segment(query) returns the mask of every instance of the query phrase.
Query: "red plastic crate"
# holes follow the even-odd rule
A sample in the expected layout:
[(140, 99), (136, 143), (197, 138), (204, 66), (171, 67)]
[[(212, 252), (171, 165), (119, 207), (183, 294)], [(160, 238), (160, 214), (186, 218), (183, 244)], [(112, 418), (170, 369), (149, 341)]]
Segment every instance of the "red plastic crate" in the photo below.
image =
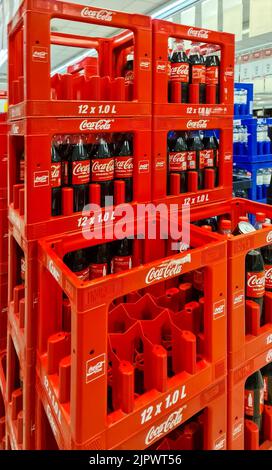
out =
[[(61, 260), (65, 253), (77, 249), (96, 245), (111, 240), (85, 240), (80, 233), (59, 236), (40, 242), (39, 253), (39, 300), (37, 372), (39, 392), (46, 410), (50, 410), (50, 422), (57, 431), (55, 435), (59, 447), (63, 449), (78, 448), (100, 449), (131, 448), (145, 449), (146, 445), (144, 439), (156, 418), (154, 414), (161, 407), (159, 423), (179, 407), (166, 406), (174, 392), (185, 404), (226, 375), (226, 318), (225, 314), (226, 278), (226, 242), (217, 242), (218, 237), (209, 233), (199, 236), (202, 230), (192, 226), (191, 235), (191, 245), (195, 248), (182, 254), (165, 258), (166, 240), (134, 240), (133, 269), (128, 272), (108, 276), (100, 280), (82, 283)], [(164, 287), (159, 284), (160, 278), (156, 277), (147, 284), (147, 274), (178, 260), (182, 265), (183, 274), (198, 268), (205, 268), (204, 333), (195, 335), (183, 330), (190, 327), (172, 325), (168, 308), (155, 307), (151, 296), (161, 297)], [(146, 363), (145, 374), (148, 392), (134, 398), (133, 385), (134, 368), (129, 361), (120, 361), (119, 345), (123, 345), (123, 353), (135, 337), (144, 339), (147, 354), (152, 354)], [(171, 323), (171, 329), (176, 339), (175, 347), (182, 347), (183, 352), (174, 370), (181, 372), (167, 379), (165, 348), (157, 346), (159, 339), (153, 336), (154, 330), (149, 322), (141, 321), (147, 309), (153, 317), (158, 332), (164, 322)], [(112, 361), (113, 372), (120, 384), (120, 395), (107, 416), (107, 378), (105, 372), (107, 360)], [(148, 284), (148, 293), (136, 304), (119, 305), (107, 316), (113, 300), (140, 289), (146, 288)], [(112, 322), (120, 309), (128, 312), (123, 314), (131, 326), (123, 336), (117, 333), (110, 334)], [(63, 291), (68, 297), (72, 310), (72, 332), (63, 329), (62, 308)], [(146, 413), (151, 413), (151, 418), (145, 419)], [(139, 265), (141, 255), (144, 264)], [(153, 374), (148, 369), (152, 365)], [(90, 376), (95, 373), (94, 381)], [(128, 367), (126, 376), (125, 363)]]
[[(0, 450), (4, 450), (5, 448), (5, 432), (6, 424), (5, 426), (6, 418), (5, 396), (4, 394), (1, 381), (1, 374), (0, 377)], [(3, 352), (0, 352), (0, 375), (1, 373), (1, 368), (2, 362)]]
[[(219, 200), (223, 200), (232, 196), (232, 155), (233, 121), (229, 118), (220, 119), (215, 117), (202, 119), (190, 119), (167, 117), (154, 117), (153, 122), (153, 157), (152, 180), (153, 184), (152, 191), (152, 198), (156, 203), (165, 202), (168, 204), (180, 204), (184, 203), (193, 205), (209, 204)], [(171, 196), (167, 196), (167, 137), (169, 131), (188, 131), (198, 129), (220, 129), (219, 158), (219, 186), (212, 189), (206, 189)]]
[[(34, 240), (46, 236), (76, 230), (83, 226), (84, 220), (81, 212), (74, 213), (69, 212), (65, 216), (51, 217), (51, 188), (49, 184), (49, 179), (51, 164), (51, 147), (52, 137), (56, 134), (76, 134), (80, 133), (94, 135), (99, 134), (99, 130), (95, 129), (95, 125), (100, 123), (101, 119), (48, 119), (31, 119), (18, 121), (11, 126), (11, 134), (9, 138), (10, 151), (9, 156), (10, 163), (9, 178), (9, 219), (27, 240)], [(134, 162), (133, 187), (134, 203), (151, 201), (151, 118), (136, 117), (132, 119), (122, 118), (105, 120), (106, 128), (101, 131), (107, 135), (116, 132), (131, 132), (134, 137)], [(16, 174), (19, 156), (15, 154), (20, 136), (24, 136), (25, 147), (26, 151), (25, 156), (26, 165), (25, 172), (25, 181), (28, 182), (24, 191), (24, 185), (16, 184)], [(35, 177), (45, 177), (45, 184), (35, 185)], [(86, 121), (88, 125), (81, 129), (81, 124)], [(94, 128), (88, 129), (92, 123), (94, 124)]]
[[(113, 448), (116, 450), (137, 450), (148, 449), (152, 446), (153, 451), (156, 447), (158, 450), (171, 449), (171, 447), (162, 447), (160, 442), (156, 442), (163, 437), (167, 440), (168, 434), (172, 432), (178, 434), (180, 426), (187, 421), (198, 412), (203, 411), (203, 416), (201, 424), (205, 430), (203, 446), (203, 450), (226, 450), (227, 411), (226, 406), (227, 402), (226, 389), (226, 379), (221, 379), (185, 403), (174, 408), (166, 416), (153, 420), (149, 427), (149, 431), (142, 428), (136, 436), (131, 436), (129, 440)], [(52, 413), (52, 409), (44, 390), (44, 386), (37, 377), (36, 387), (37, 393), (36, 422), (36, 450), (45, 450), (66, 449), (62, 439), (60, 427), (56, 425), (55, 418)], [(100, 450), (105, 449), (104, 445), (98, 439), (91, 449)], [(173, 443), (172, 449), (179, 450), (183, 450), (180, 446), (175, 448)]]
[(7, 326), (7, 321), (8, 301), (8, 279), (7, 274), (0, 274), (0, 351), (6, 348)]
[[(8, 213), (7, 208), (0, 210), (0, 275), (5, 274), (7, 273), (8, 265)], [(7, 199), (6, 201), (6, 206), (7, 204)]]
[(0, 208), (6, 208), (7, 204), (7, 136), (8, 132), (7, 117), (7, 113), (0, 113)]
[(263, 442), (259, 446), (259, 432), (251, 422), (244, 419), (244, 402), (245, 404), (244, 392), (246, 379), (255, 372), (267, 365), (272, 359), (272, 349), (269, 349), (246, 361), (233, 370), (229, 370), (228, 375), (228, 449), (233, 450), (272, 450), (272, 415), (271, 408), (265, 404), (263, 418), (263, 427), (264, 431)]
[[(268, 351), (271, 346), (272, 340), (272, 309), (271, 305), (272, 299), (271, 294), (266, 293), (265, 303), (266, 301), (265, 324), (260, 327), (260, 322), (258, 319), (258, 311), (247, 310), (247, 317), (248, 321), (246, 321), (245, 286), (245, 259), (246, 255), (251, 249), (260, 248), (271, 243), (272, 229), (268, 227), (246, 235), (236, 236), (228, 240), (228, 356), (229, 366), (232, 370), (247, 360), (254, 358), (258, 353)], [(191, 221), (201, 220), (210, 217), (224, 215), (232, 220), (232, 229), (234, 230), (238, 222), (239, 216), (244, 216), (248, 214), (255, 214), (258, 212), (264, 212), (268, 218), (272, 218), (272, 206), (261, 204), (244, 199), (234, 199), (203, 207), (199, 210), (197, 209), (192, 209), (191, 216)]]
[(8, 326), (7, 343), (7, 360), (6, 383), (6, 420), (7, 432), (12, 450), (29, 450), (35, 448), (31, 445), (31, 441), (34, 441), (34, 435), (35, 423), (34, 419), (35, 413), (34, 405), (35, 401), (35, 388), (31, 378), (30, 367), (33, 371), (33, 365), (29, 366), (26, 361), (21, 362), (17, 354), (11, 333)]
[[(90, 6), (74, 4), (59, 1), (55, 4), (41, 0), (24, 0), (8, 27), (9, 41), (9, 119), (16, 119), (28, 116), (69, 116), (77, 117), (83, 113), (95, 117), (151, 115), (151, 86), (152, 78), (151, 61), (152, 35), (151, 18), (143, 15), (125, 13)], [(101, 80), (91, 77), (87, 84), (90, 88), (90, 93), (82, 93), (78, 101), (69, 89), (67, 95), (59, 100), (51, 100), (51, 81), (50, 72), (51, 44), (97, 49), (99, 54), (99, 73), (101, 77), (106, 77)], [(55, 18), (76, 22), (119, 28), (125, 31), (111, 38), (100, 39), (50, 32), (50, 21)], [(99, 93), (94, 93), (98, 88), (111, 86), (107, 82), (107, 77), (113, 80), (117, 77), (118, 64), (123, 58), (124, 50), (134, 45), (135, 50), (134, 83), (134, 101), (126, 101), (124, 94), (124, 79), (115, 80), (111, 93), (105, 90), (106, 100), (102, 101)], [(26, 39), (23, 44), (23, 31)]]
[[(234, 34), (225, 33), (176, 24), (175, 23), (162, 20), (153, 20), (153, 111), (156, 116), (179, 116), (197, 118), (204, 118), (214, 116), (233, 116), (234, 77)], [(169, 38), (177, 38), (191, 41), (216, 45), (220, 47), (221, 51), (220, 78), (220, 104), (198, 104), (191, 98), (192, 103), (168, 103), (168, 41)], [(193, 86), (190, 84), (190, 91), (193, 91)]]

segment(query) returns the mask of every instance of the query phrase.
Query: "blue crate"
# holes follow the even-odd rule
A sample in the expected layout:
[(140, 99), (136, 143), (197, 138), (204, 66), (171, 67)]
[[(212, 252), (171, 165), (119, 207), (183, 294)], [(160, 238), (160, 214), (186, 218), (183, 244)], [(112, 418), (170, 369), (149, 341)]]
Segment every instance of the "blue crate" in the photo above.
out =
[(263, 162), (257, 162), (253, 163), (249, 162), (243, 162), (235, 163), (234, 166), (235, 169), (241, 169), (246, 170), (250, 172), (252, 176), (252, 183), (251, 188), (248, 189), (248, 199), (258, 202), (263, 203), (267, 203), (267, 192), (269, 184), (257, 187), (257, 176), (258, 170), (268, 168), (272, 168), (272, 157), (271, 161)]
[(235, 163), (245, 163), (249, 162), (254, 163), (271, 161), (272, 157), (272, 145), (271, 140), (268, 142), (257, 142), (257, 124), (267, 124), (270, 128), (269, 136), (270, 134), (270, 140), (272, 137), (272, 118), (262, 118), (260, 119), (252, 118), (249, 119), (244, 119), (234, 120), (234, 124), (240, 124), (247, 127), (248, 139), (247, 145), (240, 143), (234, 143), (233, 151), (234, 157), (233, 159)]
[(247, 90), (247, 103), (245, 104), (234, 104), (234, 113), (235, 119), (248, 118), (254, 117), (253, 116), (253, 84), (249, 83), (235, 83), (235, 89), (238, 90), (244, 89)]

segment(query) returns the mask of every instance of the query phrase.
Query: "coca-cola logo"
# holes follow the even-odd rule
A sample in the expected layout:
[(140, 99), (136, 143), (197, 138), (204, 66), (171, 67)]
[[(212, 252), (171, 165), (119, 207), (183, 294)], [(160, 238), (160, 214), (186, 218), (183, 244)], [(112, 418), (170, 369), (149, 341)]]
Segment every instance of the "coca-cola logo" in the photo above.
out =
[(157, 72), (166, 72), (167, 66), (167, 64), (165, 63), (157, 63)]
[(272, 268), (271, 268), (266, 271), (265, 276), (266, 281), (272, 281)]
[(61, 168), (59, 164), (57, 165), (51, 165), (51, 175), (53, 179), (56, 179), (60, 177), (61, 172)]
[(61, 274), (57, 267), (55, 266), (53, 261), (50, 258), (48, 261), (48, 269), (49, 271), (56, 280), (59, 284), (61, 280)]
[(34, 62), (47, 62), (48, 60), (48, 48), (44, 47), (42, 47), (34, 46), (32, 49), (32, 58)]
[(272, 243), (272, 231), (270, 231), (267, 236), (266, 241), (267, 239), (267, 243)]
[(102, 21), (111, 22), (115, 13), (115, 12), (110, 11), (106, 10), (92, 10), (88, 7), (85, 7), (81, 12), (81, 16), (93, 19), (101, 20)]
[(160, 160), (157, 160), (156, 163), (156, 169), (163, 169), (165, 166), (165, 162)]
[(88, 383), (97, 379), (105, 374), (105, 362), (106, 364), (105, 358), (105, 354), (101, 354), (101, 355), (95, 357), (95, 358), (91, 359), (86, 362), (86, 383)]
[(139, 173), (148, 173), (149, 171), (149, 161), (147, 160), (143, 161), (139, 161), (138, 167)]
[(267, 354), (266, 357), (266, 362), (268, 363), (272, 361), (272, 350), (270, 349)]
[(189, 37), (190, 36), (191, 36), (204, 39), (208, 39), (209, 37), (209, 32), (208, 30), (200, 29), (195, 29), (191, 27), (192, 28), (189, 28), (187, 33)]
[(86, 120), (82, 121), (79, 127), (79, 128), (81, 131), (88, 130), (108, 130), (110, 129), (112, 124), (114, 121), (114, 119), (102, 119), (98, 121), (90, 121)]
[(248, 287), (256, 288), (257, 287), (265, 286), (265, 275), (264, 275), (261, 277), (260, 277), (256, 274), (255, 274), (250, 277), (249, 276), (248, 283)]
[(208, 122), (208, 120), (203, 120), (195, 121), (189, 120), (187, 123), (187, 128), (190, 129), (198, 129), (207, 128)]
[(140, 68), (144, 70), (149, 70), (150, 68), (150, 60), (148, 59), (144, 59), (146, 60), (141, 60), (140, 63)]
[(88, 175), (90, 172), (90, 163), (84, 164), (83, 164), (80, 162), (78, 162), (78, 163), (74, 165), (73, 170), (73, 175), (77, 176), (80, 175)]
[(225, 301), (224, 299), (219, 301), (214, 304), (214, 311), (213, 316), (214, 314), (214, 319), (217, 319), (223, 317), (225, 314)]
[(35, 172), (34, 175), (34, 187), (38, 187), (47, 186), (49, 185), (49, 172), (47, 171), (41, 171), (39, 172)]
[(182, 271), (183, 265), (184, 264), (191, 261), (191, 256), (187, 255), (186, 257), (180, 259), (174, 260), (166, 261), (155, 267), (152, 267), (147, 274), (145, 280), (146, 284), (151, 284), (151, 283), (160, 281), (160, 280), (179, 275)]
[(181, 64), (180, 66), (172, 67), (171, 70), (171, 74), (174, 75), (188, 75), (189, 71), (189, 67), (188, 64)]
[(131, 157), (130, 159), (124, 160), (115, 160), (115, 169), (120, 170), (133, 170), (133, 160)]
[(148, 432), (147, 437), (146, 435), (145, 443), (148, 447), (153, 441), (157, 439), (163, 435), (170, 432), (170, 431), (181, 423), (183, 418), (183, 409), (185, 408), (180, 408), (180, 409), (170, 414), (166, 420), (164, 422), (157, 426), (152, 426)]
[(109, 162), (105, 163), (104, 164), (102, 159), (101, 161), (96, 160), (92, 165), (92, 172), (95, 173), (102, 173), (100, 172), (110, 173), (114, 171), (114, 160), (110, 160)]
[(186, 154), (184, 153), (178, 153), (174, 154), (171, 154), (171, 162), (174, 163), (180, 163), (185, 161)]

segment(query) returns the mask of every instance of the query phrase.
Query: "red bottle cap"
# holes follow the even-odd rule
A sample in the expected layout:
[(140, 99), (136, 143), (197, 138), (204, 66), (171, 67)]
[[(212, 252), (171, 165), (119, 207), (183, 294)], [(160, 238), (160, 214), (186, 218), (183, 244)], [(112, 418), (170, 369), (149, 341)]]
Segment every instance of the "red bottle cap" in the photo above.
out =
[(249, 220), (247, 216), (240, 216), (239, 219), (240, 222), (244, 221), (242, 222), (248, 222)]
[(232, 224), (231, 221), (227, 219), (223, 219), (222, 221), (221, 219), (220, 225), (220, 229), (223, 230), (230, 230), (231, 232), (231, 228)]
[(266, 217), (266, 214), (262, 212), (258, 212), (257, 214), (256, 212), (256, 221), (261, 222), (265, 221)]
[(200, 227), (202, 228), (211, 232), (212, 232), (212, 227), (209, 225), (204, 225)]

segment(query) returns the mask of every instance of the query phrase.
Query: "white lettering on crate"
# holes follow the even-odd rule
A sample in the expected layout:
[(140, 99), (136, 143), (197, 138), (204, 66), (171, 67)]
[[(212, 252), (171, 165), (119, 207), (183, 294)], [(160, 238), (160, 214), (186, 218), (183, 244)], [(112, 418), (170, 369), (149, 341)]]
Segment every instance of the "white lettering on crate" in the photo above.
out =
[(54, 263), (52, 259), (50, 258), (48, 258), (47, 265), (49, 271), (58, 283), (61, 283), (61, 273)]
[(102, 354), (91, 359), (86, 362), (86, 383), (92, 382), (93, 381), (105, 375), (105, 371), (106, 367), (105, 368), (106, 361), (106, 357), (104, 352), (103, 354)]
[(213, 315), (215, 320), (220, 318), (224, 316), (225, 314), (225, 299), (223, 299), (215, 303), (214, 304), (214, 308)]
[(145, 439), (145, 444), (149, 446), (152, 442), (165, 434), (169, 433), (172, 429), (176, 427), (182, 422), (183, 418), (183, 411), (184, 407), (181, 407), (180, 409), (172, 413), (167, 417), (165, 421), (157, 426), (152, 426), (148, 432)]
[(208, 122), (208, 120), (206, 120), (202, 119), (197, 121), (189, 120), (187, 123), (187, 128), (190, 129), (200, 129), (207, 128)]
[(272, 231), (270, 232), (269, 232), (266, 239), (267, 241), (267, 243), (272, 243)]
[(86, 120), (82, 121), (79, 127), (81, 131), (88, 130), (109, 130), (111, 127), (111, 125), (114, 121), (114, 119), (102, 119), (98, 121), (90, 121)]
[(85, 7), (81, 12), (81, 16), (83, 17), (95, 19), (103, 21), (110, 22), (113, 20), (113, 16), (115, 13), (116, 12), (105, 10), (92, 10), (88, 7)]
[(152, 282), (156, 282), (160, 280), (170, 278), (168, 277), (176, 276), (180, 274), (182, 270), (183, 264), (191, 262), (191, 255), (187, 255), (186, 257), (180, 259), (167, 261), (164, 262), (155, 267), (152, 267), (147, 274), (145, 280), (146, 284), (151, 284)]
[(191, 27), (192, 28), (189, 28), (187, 33), (189, 37), (190, 36), (198, 38), (207, 39), (208, 39), (209, 35), (209, 31), (208, 30), (200, 29), (195, 29)]
[(44, 376), (43, 381), (44, 386), (48, 399), (57, 418), (60, 425), (62, 424), (62, 421), (61, 410), (60, 410), (58, 401), (51, 387), (50, 386), (49, 381), (47, 376)]

